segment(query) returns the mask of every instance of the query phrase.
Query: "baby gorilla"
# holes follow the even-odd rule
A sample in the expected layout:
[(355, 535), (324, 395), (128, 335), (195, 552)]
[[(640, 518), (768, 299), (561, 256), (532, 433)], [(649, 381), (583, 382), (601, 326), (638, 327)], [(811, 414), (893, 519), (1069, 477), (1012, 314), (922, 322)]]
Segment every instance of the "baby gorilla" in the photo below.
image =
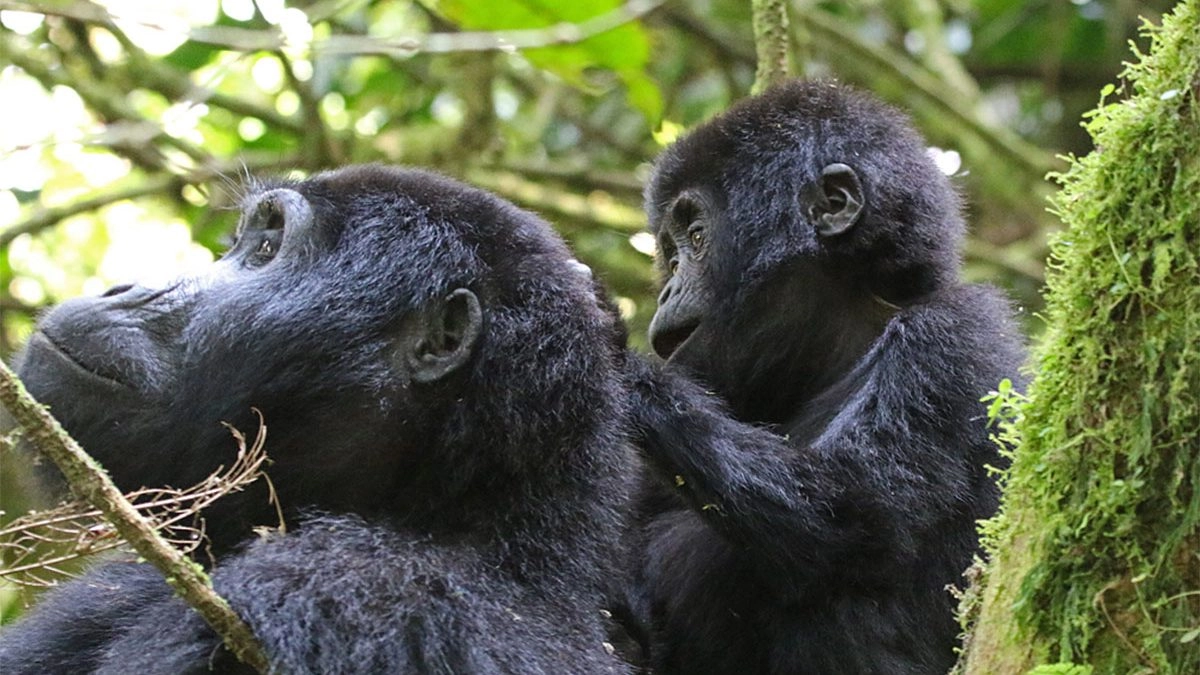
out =
[[(217, 561), (214, 586), (255, 630), (277, 672), (500, 673), (626, 672), (606, 646), (600, 599), (619, 543), (630, 459), (619, 430), (625, 407), (620, 381), (622, 330), (587, 276), (545, 222), (491, 195), (426, 172), (360, 165), (297, 182), (256, 185), (247, 196), (234, 247), (205, 274), (158, 288), (120, 286), (97, 298), (70, 300), (44, 316), (20, 361), (19, 374), (126, 491), (145, 485), (189, 486), (235, 456), (225, 421), (252, 433), (259, 408), (270, 426), (268, 471), (291, 530), (259, 540), (251, 528), (278, 522), (264, 485), (224, 498), (203, 514)], [(51, 593), (27, 618), (0, 631), (0, 673), (242, 671), (206, 624), (145, 564), (110, 561)]]
[(659, 159), (646, 193), (650, 226), (657, 239), (663, 288), (650, 330), (651, 343), (668, 366), (635, 379), (631, 419), (658, 483), (645, 500), (644, 556), (635, 574), (634, 609), (649, 620), (656, 671), (663, 674), (834, 673), (909, 675), (945, 673), (954, 663), (957, 632), (948, 585), (957, 584), (979, 549), (975, 522), (994, 513), (1000, 492), (988, 467), (1004, 464), (989, 433), (983, 397), (1005, 377), (1020, 382), (1021, 340), (1006, 300), (993, 289), (961, 282), (959, 249), (965, 229), (953, 187), (928, 156), (925, 143), (902, 114), (864, 93), (835, 83), (794, 81), (744, 101), (675, 142)]

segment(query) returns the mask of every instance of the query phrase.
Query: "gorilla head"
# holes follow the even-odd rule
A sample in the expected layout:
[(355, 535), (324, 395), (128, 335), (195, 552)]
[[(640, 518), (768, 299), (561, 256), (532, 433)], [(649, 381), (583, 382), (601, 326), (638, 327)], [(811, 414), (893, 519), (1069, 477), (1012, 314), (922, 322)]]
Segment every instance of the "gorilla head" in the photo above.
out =
[(792, 82), (746, 100), (682, 138), (663, 153), (645, 193), (650, 229), (658, 238), (664, 283), (650, 335), (655, 352), (703, 377), (741, 413), (763, 421), (777, 421), (794, 411), (794, 402), (820, 391), (858, 359), (898, 306), (956, 282), (964, 227), (955, 190), (927, 155), (923, 140), (903, 114), (866, 94), (831, 82)]
[[(252, 435), (260, 409), (268, 425), (269, 474), (288, 515), (303, 507), (387, 516), (434, 531), (496, 518), (510, 502), (529, 500), (530, 482), (560, 491), (592, 486), (615, 471), (611, 447), (620, 415), (616, 366), (620, 330), (591, 281), (544, 222), (482, 191), (424, 172), (364, 166), (323, 174), (301, 182), (256, 183), (245, 197), (235, 245), (205, 273), (157, 288), (118, 286), (100, 297), (69, 300), (43, 317), (20, 362), (19, 373), (29, 388), (126, 490), (147, 486), (187, 487), (234, 458), (235, 447), (222, 420)], [(217, 550), (238, 542), (251, 527), (275, 521), (262, 485), (224, 499), (206, 513), (207, 531)], [(615, 497), (589, 495), (599, 509)]]

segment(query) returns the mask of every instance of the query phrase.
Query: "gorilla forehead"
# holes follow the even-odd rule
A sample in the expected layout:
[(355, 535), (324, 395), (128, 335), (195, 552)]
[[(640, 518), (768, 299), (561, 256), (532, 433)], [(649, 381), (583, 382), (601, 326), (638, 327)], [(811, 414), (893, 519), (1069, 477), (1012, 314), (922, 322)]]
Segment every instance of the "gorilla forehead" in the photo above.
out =
[(300, 193), (313, 208), (322, 249), (315, 264), (340, 267), (337, 274), (311, 276), (316, 284), (325, 282), (341, 284), (338, 294), (353, 292), (353, 284), (370, 284), (378, 301), (380, 285), (404, 291), (398, 301), (417, 304), (454, 286), (484, 283), (501, 298), (515, 299), (518, 289), (541, 280), (578, 299), (592, 297), (590, 286), (574, 271), (572, 254), (545, 221), (488, 192), (425, 170), (369, 164), (352, 166), (317, 174), (303, 181), (263, 181), (252, 184), (242, 202), (246, 207), (269, 191), (283, 187)]
[(776, 86), (759, 96), (744, 99), (714, 119), (702, 124), (667, 149), (656, 163), (654, 176), (646, 191), (647, 205), (655, 222), (676, 194), (692, 186), (719, 186), (733, 203), (740, 196), (770, 197), (773, 191), (791, 188), (814, 180), (824, 166), (838, 161), (851, 165), (861, 173), (868, 190), (879, 190), (892, 200), (918, 193), (928, 193), (951, 204), (955, 198), (952, 187), (926, 154), (924, 141), (902, 113), (870, 95), (832, 81), (793, 80)]
[(285, 188), (297, 191), (310, 202), (327, 235), (340, 237), (347, 231), (353, 231), (356, 238), (393, 237), (427, 233), (431, 226), (439, 236), (453, 236), (470, 246), (484, 259), (516, 253), (541, 254), (568, 260), (571, 256), (541, 219), (490, 193), (435, 173), (418, 169), (369, 164), (351, 166), (317, 174), (303, 181), (255, 181), (243, 201), (246, 205), (272, 189)]

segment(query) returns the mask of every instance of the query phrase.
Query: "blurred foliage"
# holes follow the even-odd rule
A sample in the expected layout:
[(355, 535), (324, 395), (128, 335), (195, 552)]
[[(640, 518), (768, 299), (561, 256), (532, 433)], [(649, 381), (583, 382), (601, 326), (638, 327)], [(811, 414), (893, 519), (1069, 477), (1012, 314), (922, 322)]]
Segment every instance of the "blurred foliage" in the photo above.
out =
[[(0, 355), (6, 358), (23, 342), (40, 307), (135, 278), (154, 281), (206, 263), (219, 253), (237, 215), (230, 209), (247, 174), (301, 175), (350, 162), (376, 161), (428, 166), (490, 189), (550, 219), (616, 295), (640, 349), (653, 307), (652, 239), (642, 233), (641, 186), (661, 145), (748, 93), (756, 72), (749, 3), (742, 0), (177, 0), (154, 3), (136, 0), (0, 0)], [(840, 78), (868, 88), (911, 112), (939, 160), (963, 190), (973, 230), (967, 249), (968, 276), (1002, 283), (1029, 312), (1038, 308), (1046, 234), (1059, 226), (1045, 208), (1046, 173), (1063, 167), (1056, 156), (1091, 149), (1077, 121), (1119, 71), (1142, 16), (1154, 23), (1173, 3), (1166, 0), (790, 0), (793, 71), (807, 76)], [(11, 458), (2, 458), (0, 508), (18, 493)]]
[[(296, 1), (204, 0), (193, 2), (0, 2), (0, 209), (0, 353), (9, 353), (23, 341), (38, 307), (136, 277), (161, 277), (209, 258), (189, 242), (218, 254), (233, 217), (228, 210), (246, 173), (302, 174), (348, 162), (377, 161), (430, 166), (490, 188), (551, 219), (621, 299), (639, 347), (653, 305), (652, 280), (640, 212), (640, 187), (661, 144), (746, 94), (755, 69), (749, 4), (738, 0), (575, 0)], [(1114, 76), (1142, 14), (1153, 21), (1170, 2), (955, 0), (851, 0), (820, 2), (796, 0), (791, 5), (796, 73), (854, 81), (911, 110), (967, 195), (975, 232), (968, 249), (969, 274), (1007, 284), (1023, 306), (1036, 307), (1046, 231), (1057, 225), (1043, 208), (1055, 155), (1089, 149), (1076, 120)]]

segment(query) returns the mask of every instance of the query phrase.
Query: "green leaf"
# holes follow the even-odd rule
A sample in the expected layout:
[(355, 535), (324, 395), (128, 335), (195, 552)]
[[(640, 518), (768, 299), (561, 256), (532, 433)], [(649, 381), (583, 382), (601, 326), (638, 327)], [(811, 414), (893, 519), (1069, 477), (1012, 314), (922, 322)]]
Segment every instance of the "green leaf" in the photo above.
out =
[[(638, 22), (630, 22), (577, 43), (528, 49), (521, 52), (534, 65), (554, 73), (581, 90), (594, 93), (603, 88), (588, 71), (598, 68), (612, 71), (625, 86), (630, 104), (642, 112), (651, 125), (657, 123), (662, 111), (662, 97), (658, 85), (645, 73), (650, 55), (650, 39)], [(555, 0), (494, 0), (484, 3), (467, 0), (428, 0), (435, 11), (466, 30), (493, 31), (543, 28), (561, 23), (581, 23), (612, 11), (622, 4), (621, 0), (576, 0), (566, 3)]]

